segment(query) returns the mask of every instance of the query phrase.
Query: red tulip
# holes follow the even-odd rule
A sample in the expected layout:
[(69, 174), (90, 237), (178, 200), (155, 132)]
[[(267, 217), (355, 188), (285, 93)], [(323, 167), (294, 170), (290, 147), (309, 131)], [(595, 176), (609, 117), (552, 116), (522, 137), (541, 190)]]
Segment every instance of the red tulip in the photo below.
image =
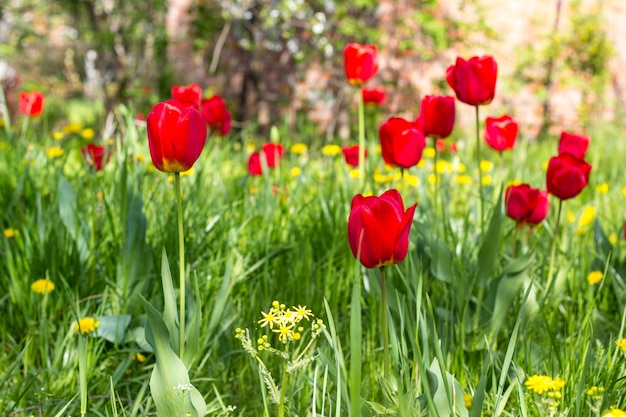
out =
[(440, 96), (428, 95), (421, 100), (420, 113), (416, 121), (419, 125), (422, 131), (425, 136), (437, 138), (441, 139), (446, 138), (450, 135), (453, 129), (455, 120), (455, 101), (453, 96)]
[[(273, 143), (267, 143), (262, 146), (262, 152), (264, 156), (266, 166), (273, 169), (280, 161), (284, 152), (284, 149), (282, 145)], [(248, 173), (251, 175), (262, 175), (261, 152), (257, 151), (251, 154), (248, 161)]]
[(588, 183), (592, 166), (582, 159), (568, 153), (563, 153), (550, 159), (546, 176), (547, 191), (562, 200), (566, 200), (577, 196), (585, 187)]
[(409, 168), (416, 165), (421, 159), (423, 150), (426, 144), (424, 135), (417, 126), (417, 124), (398, 117), (391, 117), (379, 127), (379, 135), (382, 155), (385, 163), (403, 168)]
[(588, 136), (572, 134), (564, 131), (561, 134), (558, 147), (558, 153), (569, 153), (578, 158), (584, 159), (587, 150), (589, 145), (590, 140)]
[(528, 224), (535, 225), (541, 223), (547, 216), (549, 209), (549, 203), (547, 191), (542, 191), (531, 187), (527, 184), (507, 187), (505, 194), (505, 203), (507, 216), (516, 221), (518, 225)]
[(200, 108), (201, 99), (202, 95), (202, 88), (197, 84), (191, 84), (186, 86), (172, 86), (171, 91), (172, 99), (177, 100), (187, 107), (192, 107), (196, 109)]
[(21, 114), (29, 117), (34, 118), (38, 117), (42, 114), (44, 103), (44, 95), (39, 91), (34, 91), (30, 92), (20, 92), (19, 99), (19, 106)]
[(513, 149), (517, 138), (518, 130), (518, 124), (510, 115), (504, 115), (498, 118), (490, 117), (486, 117), (486, 127), (484, 137), (487, 144), (493, 149), (499, 152)]
[(224, 136), (231, 130), (231, 113), (227, 110), (226, 103), (220, 96), (216, 95), (208, 99), (202, 99), (201, 104), (201, 112), (207, 123), (211, 132), (219, 132), (220, 135)]
[(81, 151), (87, 162), (91, 166), (96, 170), (94, 171), (100, 171), (103, 167), (104, 162), (104, 157), (106, 150), (106, 146), (98, 145), (90, 143), (83, 147)]
[(473, 106), (488, 104), (494, 99), (497, 74), (497, 64), (491, 55), (490, 56), (474, 57), (467, 61), (462, 58), (457, 57), (455, 65), (450, 66), (447, 70), (446, 78), (449, 85), (455, 92), (456, 96), (460, 101)]
[(385, 90), (381, 87), (375, 87), (371, 88), (362, 88), (362, 96), (364, 104), (368, 104), (379, 105), (383, 104), (386, 100), (387, 96)]
[(374, 268), (396, 264), (402, 261), (407, 255), (409, 243), (409, 234), (417, 204), (412, 205), (405, 211), (401, 195), (396, 189), (385, 191), (380, 197), (373, 196), (365, 197), (360, 194), (353, 197), (348, 223), (348, 238), (351, 250), (354, 256), (367, 268)]
[(151, 157), (156, 168), (164, 172), (183, 172), (189, 170), (200, 156), (206, 140), (207, 132), (206, 122), (199, 111), (191, 107), (187, 107), (177, 100), (167, 100), (169, 101), (157, 103), (147, 117), (147, 130)]
[[(342, 148), (342, 152), (345, 160), (348, 165), (355, 167), (359, 167), (359, 145), (355, 145), (351, 146)], [(366, 148), (364, 154), (367, 158), (368, 151)]]
[(378, 70), (377, 49), (376, 45), (363, 45), (356, 43), (349, 43), (344, 50), (344, 65), (346, 77), (350, 84), (357, 86), (361, 86), (371, 78), (375, 76)]

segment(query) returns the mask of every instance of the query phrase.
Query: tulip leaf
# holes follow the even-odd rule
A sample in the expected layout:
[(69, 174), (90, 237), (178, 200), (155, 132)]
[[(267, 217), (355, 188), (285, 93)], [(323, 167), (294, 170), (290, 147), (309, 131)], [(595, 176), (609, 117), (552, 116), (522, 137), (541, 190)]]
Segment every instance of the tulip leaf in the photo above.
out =
[(482, 243), (478, 253), (478, 270), (477, 277), (479, 285), (484, 285), (488, 279), (494, 272), (498, 264), (498, 258), (500, 245), (501, 227), (503, 215), (502, 210), (502, 198), (503, 192), (501, 187), (497, 202), (494, 207), (492, 216), (486, 233), (483, 237)]
[[(460, 384), (450, 373), (442, 371), (438, 359), (435, 358), (427, 371), (428, 379), (432, 400), (439, 416), (453, 416), (468, 417), (468, 412), (464, 402), (464, 393)], [(451, 393), (452, 398), (449, 398), (445, 388), (447, 384), (451, 389)], [(444, 376), (446, 379), (444, 382)]]
[(172, 280), (169, 264), (165, 248), (162, 249), (162, 282), (164, 297), (164, 307), (163, 320), (168, 330), (171, 344), (174, 348), (176, 353), (178, 354), (180, 340), (179, 333), (179, 325), (177, 307), (177, 302)]
[(188, 308), (192, 313), (187, 325), (187, 336), (184, 354), (182, 359), (187, 369), (190, 369), (200, 349), (200, 344), (199, 340), (200, 336), (200, 324), (202, 320), (202, 308), (199, 285), (198, 284), (197, 277), (194, 278), (194, 286), (196, 298), (188, 304)]
[(125, 334), (131, 319), (131, 315), (111, 315), (109, 316), (101, 316), (97, 317), (99, 324), (97, 331), (97, 335), (102, 338), (116, 344), (122, 343), (124, 340)]
[(596, 248), (598, 254), (600, 254), (604, 257), (608, 256), (611, 252), (612, 246), (605, 233), (603, 230), (601, 225), (597, 217), (594, 221), (594, 240)]
[(512, 261), (505, 266), (500, 277), (490, 284), (491, 290), (489, 290), (490, 298), (487, 305), (492, 305), (491, 311), (490, 328), (490, 334), (495, 334), (503, 323), (507, 313), (523, 285), (528, 279), (528, 270), (534, 258), (533, 254), (530, 253)]
[(151, 394), (157, 409), (157, 416), (182, 416), (198, 417), (206, 415), (206, 404), (200, 392), (191, 384), (187, 370), (184, 364), (175, 352), (171, 344), (168, 329), (162, 317), (148, 301), (141, 298), (149, 320), (146, 325), (146, 338), (154, 350), (156, 362), (151, 375), (150, 382)]
[(63, 224), (70, 235), (76, 244), (79, 256), (82, 262), (87, 263), (89, 256), (89, 230), (79, 215), (77, 208), (77, 199), (70, 183), (66, 180), (64, 176), (60, 176), (58, 183), (58, 191), (59, 213)]

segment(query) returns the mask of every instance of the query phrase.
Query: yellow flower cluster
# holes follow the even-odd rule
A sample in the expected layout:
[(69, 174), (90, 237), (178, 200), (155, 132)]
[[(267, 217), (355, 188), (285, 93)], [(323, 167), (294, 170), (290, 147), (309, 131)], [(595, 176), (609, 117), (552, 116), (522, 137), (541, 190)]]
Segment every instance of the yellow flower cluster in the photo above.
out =
[(587, 390), (586, 393), (589, 396), (595, 399), (599, 399), (601, 397), (604, 392), (604, 387), (593, 386)]
[(594, 285), (600, 282), (603, 278), (603, 272), (598, 270), (597, 270), (590, 272), (588, 276), (587, 275), (587, 280), (590, 285)]
[(14, 238), (14, 237), (19, 235), (19, 234), (18, 230), (11, 228), (6, 228), (8, 229), (4, 229), (4, 234), (5, 238), (10, 239)]
[(44, 294), (52, 292), (55, 288), (55, 286), (53, 282), (47, 279), (38, 279), (31, 284), (31, 290), (36, 293), (40, 294)]
[(322, 149), (322, 153), (325, 155), (330, 156), (334, 156), (340, 154), (341, 154), (342, 150), (340, 146), (332, 144), (328, 144), (330, 145), (325, 145)]
[(565, 381), (562, 378), (558, 377), (554, 379), (548, 376), (542, 375), (533, 375), (526, 380), (525, 383), (526, 388), (533, 392), (538, 394), (542, 394), (547, 392), (554, 395), (558, 397), (559, 395), (554, 394), (560, 394), (558, 391), (565, 385)]
[(83, 335), (85, 335), (96, 331), (100, 324), (97, 320), (91, 317), (80, 318), (79, 322), (75, 323), (73, 327), (73, 333), (79, 332)]
[(626, 417), (626, 412), (620, 409), (613, 407), (611, 409), (602, 415), (602, 417)]
[[(272, 331), (278, 334), (279, 340), (284, 343), (291, 340), (295, 341), (300, 340), (304, 328), (297, 325), (304, 319), (309, 320), (313, 315), (311, 311), (304, 306), (299, 305), (291, 308), (286, 308), (285, 304), (274, 301), (271, 308), (268, 312), (261, 312), (263, 318), (258, 321), (261, 327), (269, 326)], [(268, 343), (267, 336), (264, 336), (265, 339), (261, 338), (257, 341), (260, 348)]]
[(620, 348), (622, 352), (626, 354), (626, 338), (622, 338), (622, 339), (616, 341), (615, 344)]

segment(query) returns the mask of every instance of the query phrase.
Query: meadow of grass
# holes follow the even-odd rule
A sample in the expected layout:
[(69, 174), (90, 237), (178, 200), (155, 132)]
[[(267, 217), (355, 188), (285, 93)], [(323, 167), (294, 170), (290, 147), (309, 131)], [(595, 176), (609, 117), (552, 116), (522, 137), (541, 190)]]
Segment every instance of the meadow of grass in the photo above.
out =
[[(181, 176), (188, 280), (187, 319), (199, 323), (198, 355), (189, 369), (190, 381), (205, 398), (209, 416), (357, 416), (604, 415), (626, 409), (626, 308), (624, 220), (626, 181), (623, 170), (624, 130), (613, 126), (594, 126), (587, 159), (593, 166), (589, 186), (576, 198), (564, 202), (553, 279), (548, 283), (548, 268), (558, 203), (552, 196), (550, 216), (536, 228), (519, 228), (503, 214), (501, 189), (516, 179), (544, 189), (547, 160), (556, 153), (556, 137), (536, 144), (521, 137), (514, 151), (500, 155), (483, 147), (481, 168), (474, 159), (472, 130), (455, 129), (458, 152), (440, 154), (436, 164), (430, 147), (419, 166), (404, 172), (386, 167), (376, 149), (377, 131), (368, 131), (368, 172), (361, 182), (339, 155), (329, 155), (314, 129), (293, 130), (279, 125), (273, 138), (287, 149), (280, 166), (257, 177), (247, 175), (246, 162), (251, 150), (268, 140), (243, 131), (239, 139), (211, 137), (192, 172)], [(145, 125), (123, 107), (95, 132), (43, 118), (0, 129), (0, 202), (4, 234), (0, 236), (0, 342), (0, 416), (58, 415), (133, 416), (155, 415), (149, 384), (155, 357), (145, 337), (146, 313), (141, 296), (162, 312), (161, 260), (164, 250), (173, 271), (178, 263), (177, 211), (173, 177), (154, 169), (150, 160)], [(379, 271), (365, 269), (352, 257), (347, 240), (347, 220), (353, 195), (360, 193), (378, 194), (397, 187), (407, 205), (418, 202), (406, 260), (386, 270), (389, 310), (390, 372), (384, 376)], [(261, 321), (274, 303), (305, 307), (324, 323), (303, 328), (301, 341), (289, 341), (290, 352)], [(93, 134), (107, 145), (110, 158), (99, 173), (87, 166), (80, 150)], [(479, 226), (478, 169), (483, 169), (486, 222)], [(93, 317), (99, 326), (83, 337), (73, 328), (78, 319)], [(50, 279), (55, 289), (41, 294), (30, 286), (39, 279)], [(285, 413), (278, 412), (270, 378), (284, 397)], [(594, 270), (601, 279), (592, 285), (587, 278)], [(473, 110), (458, 104), (458, 112)]]

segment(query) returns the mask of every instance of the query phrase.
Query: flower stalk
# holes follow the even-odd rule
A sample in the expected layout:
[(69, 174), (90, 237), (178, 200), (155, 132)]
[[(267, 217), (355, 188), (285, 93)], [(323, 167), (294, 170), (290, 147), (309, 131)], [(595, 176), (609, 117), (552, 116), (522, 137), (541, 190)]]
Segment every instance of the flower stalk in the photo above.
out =
[(180, 290), (179, 313), (179, 357), (183, 359), (185, 344), (185, 299), (186, 295), (185, 286), (185, 263), (184, 240), (183, 220), (182, 201), (182, 196), (180, 182), (180, 173), (176, 172), (175, 175), (175, 189), (177, 200), (178, 233), (179, 245), (179, 286)]

